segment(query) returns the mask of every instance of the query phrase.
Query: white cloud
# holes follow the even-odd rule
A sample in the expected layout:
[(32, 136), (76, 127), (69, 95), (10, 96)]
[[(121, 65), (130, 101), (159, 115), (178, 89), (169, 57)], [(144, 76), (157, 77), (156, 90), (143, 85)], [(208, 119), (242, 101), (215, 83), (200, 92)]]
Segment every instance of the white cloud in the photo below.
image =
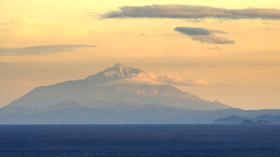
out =
[(157, 76), (152, 73), (140, 72), (141, 73), (131, 75), (130, 77), (116, 81), (109, 83), (110, 84), (138, 84), (143, 85), (141, 84), (154, 85), (165, 85), (163, 84), (170, 85), (189, 86), (209, 86), (210, 84), (206, 81), (202, 79), (188, 79), (188, 80), (178, 77), (176, 77), (168, 75), (161, 76)]
[(186, 80), (179, 77), (169, 76), (171, 75), (167, 75), (159, 77), (159, 81), (164, 83), (167, 84), (174, 85), (191, 86), (209, 86), (210, 84), (206, 81), (202, 79), (198, 79), (196, 80), (192, 79)]

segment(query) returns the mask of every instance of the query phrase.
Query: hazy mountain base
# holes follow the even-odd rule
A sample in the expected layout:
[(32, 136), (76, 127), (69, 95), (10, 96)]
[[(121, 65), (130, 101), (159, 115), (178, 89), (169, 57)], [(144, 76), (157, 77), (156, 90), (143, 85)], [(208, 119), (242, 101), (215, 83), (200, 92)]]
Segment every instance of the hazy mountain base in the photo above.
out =
[(60, 104), (47, 108), (40, 109), (32, 108), (17, 108), (7, 107), (0, 109), (0, 123), (3, 124), (198, 124), (196, 123), (205, 124), (210, 124), (217, 119), (221, 117), (226, 117), (232, 115), (236, 115), (244, 117), (255, 117), (266, 114), (275, 115), (280, 115), (280, 110), (251, 110), (231, 109), (213, 110), (209, 111), (189, 110), (184, 110), (166, 107), (162, 107), (158, 105), (154, 104), (150, 104), (145, 107), (133, 110), (129, 110), (119, 107), (120, 108), (104, 109), (98, 109), (84, 106), (76, 104), (68, 105), (64, 105)]

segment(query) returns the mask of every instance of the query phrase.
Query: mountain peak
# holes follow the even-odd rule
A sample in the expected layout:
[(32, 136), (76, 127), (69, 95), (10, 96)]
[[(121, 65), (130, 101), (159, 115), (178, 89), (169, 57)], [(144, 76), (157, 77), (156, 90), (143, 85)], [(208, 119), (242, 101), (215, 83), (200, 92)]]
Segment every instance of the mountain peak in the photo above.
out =
[(108, 72), (115, 72), (119, 73), (122, 77), (125, 77), (130, 76), (134, 74), (138, 74), (142, 72), (146, 72), (142, 70), (137, 68), (129, 67), (122, 65), (124, 64), (118, 63), (116, 64), (112, 67), (107, 69), (104, 71), (105, 73)]
[(121, 73), (122, 73), (123, 69), (123, 68), (127, 68), (127, 67), (120, 63), (115, 64), (113, 67), (111, 67), (112, 70), (117, 71)]
[(122, 64), (120, 63), (115, 64), (113, 67), (118, 68), (126, 67)]

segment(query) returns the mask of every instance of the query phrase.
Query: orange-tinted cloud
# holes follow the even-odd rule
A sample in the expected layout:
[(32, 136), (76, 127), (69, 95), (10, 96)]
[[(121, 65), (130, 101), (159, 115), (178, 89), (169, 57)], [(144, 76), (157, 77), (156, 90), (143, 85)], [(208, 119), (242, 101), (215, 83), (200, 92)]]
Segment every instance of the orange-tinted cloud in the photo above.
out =
[(245, 9), (232, 9), (218, 8), (207, 6), (185, 5), (175, 5), (158, 5), (136, 6), (125, 6), (121, 7), (116, 11), (111, 11), (101, 16), (104, 18), (185, 18), (189, 19), (208, 18), (213, 18), (234, 19), (271, 19), (280, 20), (280, 10), (276, 9), (249, 8)]
[(59, 53), (67, 51), (70, 51), (78, 48), (95, 47), (95, 45), (78, 45), (66, 44), (64, 45), (44, 45), (27, 47), (15, 48), (0, 48), (0, 55), (37, 55), (51, 53)]
[(174, 30), (183, 34), (189, 36), (194, 40), (200, 41), (202, 43), (219, 44), (232, 44), (236, 43), (234, 41), (223, 37), (217, 36), (213, 33), (226, 33), (218, 30), (215, 30), (213, 31), (202, 28), (183, 27), (176, 27)]

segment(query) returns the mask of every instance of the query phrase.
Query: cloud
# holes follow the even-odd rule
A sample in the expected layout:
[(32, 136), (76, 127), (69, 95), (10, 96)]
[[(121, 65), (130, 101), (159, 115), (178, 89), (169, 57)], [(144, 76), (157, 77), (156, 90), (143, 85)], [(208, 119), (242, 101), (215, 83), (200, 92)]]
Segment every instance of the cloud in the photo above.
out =
[(207, 30), (202, 28), (198, 28), (184, 27), (176, 27), (175, 30), (176, 31), (180, 32), (187, 35), (194, 36), (203, 35), (207, 35), (207, 36), (211, 34), (211, 32)]
[(221, 50), (222, 48), (217, 46), (215, 47), (206, 48), (209, 50)]
[(191, 36), (193, 40), (197, 40), (201, 42), (202, 43), (218, 44), (233, 44), (236, 43), (232, 40), (230, 40), (226, 38), (220, 37), (213, 35), (209, 36), (201, 35), (199, 36)]
[(224, 34), (228, 34), (229, 33), (219, 30), (208, 30), (212, 33)]
[(93, 45), (75, 45), (68, 44), (64, 45), (44, 45), (27, 47), (15, 48), (0, 48), (0, 55), (37, 55), (51, 53), (59, 53), (69, 51), (71, 51), (78, 48), (95, 47), (97, 46)]
[[(125, 85), (129, 84), (152, 85), (169, 85), (188, 86), (209, 86), (210, 84), (206, 81), (202, 79), (185, 79), (168, 75), (160, 76), (156, 76), (156, 75), (152, 73), (140, 72), (141, 73), (131, 75), (130, 77), (112, 82), (105, 84), (107, 85), (116, 84), (120, 84)], [(107, 76), (111, 76), (113, 74), (106, 74)]]
[(208, 30), (203, 28), (199, 28), (183, 27), (176, 27), (174, 30), (183, 34), (189, 36), (194, 40), (200, 41), (202, 43), (219, 44), (232, 44), (236, 43), (232, 40), (226, 39), (228, 38), (220, 37), (213, 34), (215, 33), (221, 33), (225, 34), (225, 32), (218, 30)]
[(166, 76), (162, 76), (158, 77), (158, 81), (166, 84), (173, 85), (191, 86), (209, 86), (210, 84), (206, 81), (202, 79), (195, 80), (193, 79), (186, 80), (179, 77), (169, 76), (171, 75), (164, 75)]
[(0, 66), (10, 66), (14, 64), (11, 62), (0, 62)]
[(124, 6), (119, 8), (119, 10), (106, 13), (101, 17), (106, 18), (179, 18), (190, 19), (211, 18), (234, 19), (269, 19), (280, 20), (280, 10), (276, 9), (251, 8), (243, 9), (233, 9), (217, 8), (208, 6), (186, 5), (176, 5), (170, 4), (172, 5), (158, 5), (136, 6)]

